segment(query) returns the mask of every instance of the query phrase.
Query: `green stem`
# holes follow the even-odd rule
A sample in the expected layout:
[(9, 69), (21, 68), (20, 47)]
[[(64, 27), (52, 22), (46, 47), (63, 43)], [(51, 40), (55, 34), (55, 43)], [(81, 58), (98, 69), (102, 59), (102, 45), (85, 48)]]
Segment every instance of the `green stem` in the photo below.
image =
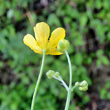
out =
[(37, 80), (34, 92), (31, 105), (31, 110), (34, 110), (35, 100), (38, 89), (41, 79), (43, 71), (44, 63), (46, 52), (45, 48), (43, 51), (43, 53), (42, 62), (39, 75), (38, 78), (38, 80)]
[(78, 88), (78, 85), (74, 85), (71, 89), (72, 92), (77, 86)]
[(65, 51), (66, 56), (67, 56), (69, 67), (70, 78), (69, 83), (69, 87), (67, 97), (66, 103), (65, 110), (68, 110), (69, 108), (71, 95), (72, 82), (72, 70), (71, 63), (69, 55), (67, 51)]
[(57, 79), (54, 75), (53, 78), (54, 78), (61, 82), (67, 91), (68, 91), (68, 87), (66, 83), (65, 83), (61, 77), (60, 75)]

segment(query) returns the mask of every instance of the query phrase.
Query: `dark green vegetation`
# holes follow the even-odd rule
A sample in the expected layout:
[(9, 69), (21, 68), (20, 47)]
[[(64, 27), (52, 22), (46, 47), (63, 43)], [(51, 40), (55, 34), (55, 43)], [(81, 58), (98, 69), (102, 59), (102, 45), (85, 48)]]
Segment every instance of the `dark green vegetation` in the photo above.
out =
[[(70, 110), (75, 110), (75, 106), (76, 107), (82, 108), (79, 110), (83, 110), (85, 106), (83, 105), (91, 100), (92, 93), (94, 93), (103, 99), (110, 99), (110, 67), (109, 63), (110, 55), (110, 1), (108, 0), (54, 0), (45, 0), (42, 2), (39, 0), (0, 0), (0, 110), (30, 110), (32, 96), (40, 67), (42, 55), (34, 53), (31, 49), (24, 45), (22, 40), (24, 36), (28, 33), (34, 35), (33, 26), (38, 22), (44, 21), (50, 25), (51, 31), (58, 27), (63, 27), (66, 31), (66, 39), (70, 41), (71, 45), (69, 49), (69, 53), (71, 58), (73, 71), (73, 84), (77, 81), (87, 80), (90, 89), (86, 92), (81, 92), (77, 89), (75, 89), (75, 94), (74, 98), (72, 98)], [(36, 110), (63, 110), (65, 105), (66, 97), (66, 90), (60, 85), (58, 81), (54, 80), (55, 79), (50, 80), (46, 77), (45, 73), (50, 69), (60, 72), (63, 78), (68, 85), (69, 73), (67, 61), (65, 55), (57, 56), (51, 56), (47, 55), (46, 58), (44, 72), (40, 86), (37, 98), (37, 103), (35, 106)], [(96, 94), (99, 92), (101, 94)]]

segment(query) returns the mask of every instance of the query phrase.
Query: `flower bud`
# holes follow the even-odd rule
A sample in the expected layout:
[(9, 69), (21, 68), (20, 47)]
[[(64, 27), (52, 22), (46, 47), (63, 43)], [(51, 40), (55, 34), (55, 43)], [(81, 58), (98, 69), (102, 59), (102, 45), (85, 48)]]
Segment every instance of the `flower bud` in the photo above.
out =
[(55, 72), (55, 75), (54, 76), (58, 78), (59, 76), (59, 72)]
[(63, 51), (68, 50), (70, 44), (68, 40), (62, 39), (61, 39), (58, 44), (57, 50), (61, 52), (65, 52)]
[(46, 74), (49, 79), (50, 79), (54, 76), (55, 72), (56, 71), (50, 70), (46, 73)]
[(57, 47), (57, 51), (64, 53), (62, 52), (64, 52), (58, 45)]
[(82, 81), (79, 85), (79, 90), (82, 91), (86, 91), (88, 89), (88, 85), (87, 81), (83, 80), (85, 81)]
[(88, 90), (88, 86), (84, 87), (79, 87), (80, 92), (81, 91), (85, 91)]
[(76, 81), (75, 86), (79, 86), (79, 84), (81, 83), (77, 82)]
[(81, 87), (85, 87), (88, 86), (87, 80), (86, 82), (85, 80), (81, 82), (80, 85)]

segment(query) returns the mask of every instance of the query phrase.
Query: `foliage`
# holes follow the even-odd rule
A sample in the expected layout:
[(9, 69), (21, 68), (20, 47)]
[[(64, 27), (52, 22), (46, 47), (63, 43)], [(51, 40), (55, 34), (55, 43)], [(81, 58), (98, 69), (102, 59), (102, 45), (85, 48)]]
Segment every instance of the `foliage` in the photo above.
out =
[[(109, 66), (110, 46), (110, 23), (109, 21), (110, 17), (109, 9), (110, 10), (109, 4), (110, 6), (109, 0), (97, 1), (93, 0), (87, 0), (89, 1), (83, 0), (58, 0), (60, 1), (49, 0), (49, 4), (43, 3), (39, 1), (29, 0), (17, 0), (7, 1), (1, 0), (0, 3), (0, 63), (0, 110), (21, 110), (23, 109), (30, 110), (31, 100), (37, 78), (40, 67), (41, 59), (42, 55), (36, 54), (26, 46), (24, 45), (22, 40), (24, 36), (28, 33), (33, 34), (33, 24), (38, 22), (43, 21), (47, 22), (50, 26), (52, 30), (60, 26), (66, 29), (66, 37), (70, 42), (70, 47), (69, 52), (71, 59), (72, 63), (73, 75), (73, 82), (85, 80), (89, 83), (90, 87), (92, 83), (92, 79), (90, 79), (88, 67), (95, 61), (96, 68), (105, 65)], [(50, 69), (57, 71), (59, 71), (63, 78), (68, 84), (68, 74), (67, 60), (64, 54), (60, 56), (46, 56), (45, 66), (44, 71), (43, 77), (38, 94), (37, 99), (37, 103), (35, 108), (39, 110), (62, 110), (65, 104), (66, 92), (64, 88), (55, 80), (47, 80), (45, 73)], [(83, 107), (83, 106), (89, 99), (86, 92), (83, 93), (75, 89), (75, 100), (73, 97), (74, 102), (71, 103), (71, 110), (77, 106)], [(101, 94), (102, 99), (104, 96), (102, 95), (108, 92), (105, 86), (104, 91), (102, 87)], [(80, 98), (82, 102), (78, 102), (78, 98)]]
[(102, 89), (101, 88), (100, 95), (101, 99), (109, 99), (110, 101), (110, 92), (109, 94), (110, 89), (110, 85), (109, 81), (106, 81), (106, 83)]

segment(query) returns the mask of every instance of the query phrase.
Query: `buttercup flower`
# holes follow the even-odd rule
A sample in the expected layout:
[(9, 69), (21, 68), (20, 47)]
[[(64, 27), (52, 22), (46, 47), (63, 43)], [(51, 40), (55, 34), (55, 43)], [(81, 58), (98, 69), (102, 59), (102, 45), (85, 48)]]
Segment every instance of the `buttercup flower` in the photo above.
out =
[(43, 49), (46, 49), (46, 54), (55, 55), (59, 55), (63, 53), (58, 52), (56, 48), (58, 44), (58, 43), (60, 40), (65, 38), (65, 31), (64, 29), (60, 27), (54, 30), (51, 35), (49, 39), (50, 29), (50, 27), (44, 22), (40, 22), (39, 24), (38, 22), (34, 28), (35, 35), (35, 39), (32, 35), (28, 34), (26, 35), (23, 40), (24, 41), (24, 45), (25, 44), (31, 48), (34, 52), (41, 54), (43, 54)]

